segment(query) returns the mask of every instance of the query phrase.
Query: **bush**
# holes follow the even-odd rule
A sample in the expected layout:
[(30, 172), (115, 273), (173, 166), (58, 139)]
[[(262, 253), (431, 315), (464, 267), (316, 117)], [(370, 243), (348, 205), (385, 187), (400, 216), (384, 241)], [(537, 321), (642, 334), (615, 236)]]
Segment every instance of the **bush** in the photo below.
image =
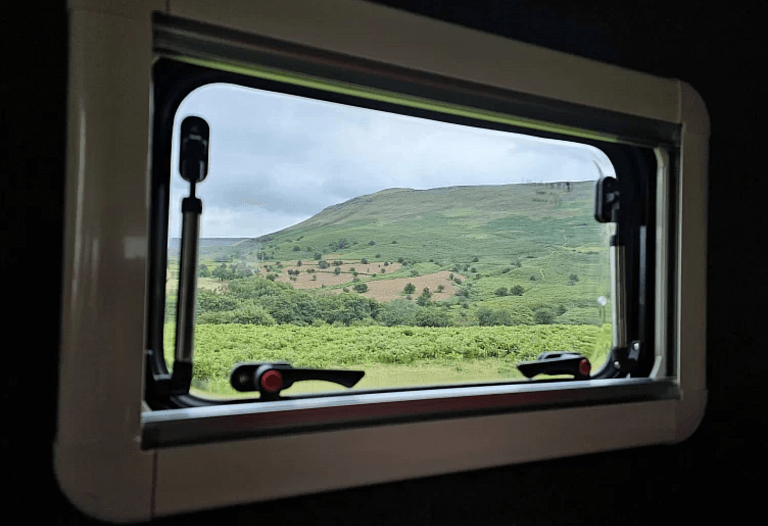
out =
[(522, 295), (524, 291), (523, 287), (519, 285), (516, 285), (510, 289), (509, 294), (515, 296), (520, 296)]
[(407, 294), (413, 294), (415, 291), (415, 285), (411, 284), (413, 283), (407, 283), (404, 288), (404, 292)]
[(435, 308), (424, 308), (416, 312), (416, 325), (423, 327), (446, 327), (450, 325), (450, 319), (447, 313), (441, 309)]
[(362, 258), (361, 261), (362, 264), (367, 264), (368, 262), (369, 261), (365, 258)]
[(479, 259), (476, 255), (474, 258), (473, 256), (472, 262), (478, 262), (479, 260)]
[(322, 257), (322, 254), (316, 252), (313, 256), (314, 259), (320, 261)]
[(297, 245), (296, 244), (293, 248), (293, 251), (301, 251), (301, 247)]
[(368, 245), (371, 246), (376, 245), (376, 242), (372, 240), (370, 241), (369, 241)]
[(437, 292), (443, 292), (445, 288), (445, 286), (441, 284), (442, 285), (438, 285), (437, 290)]
[(334, 269), (334, 273), (335, 275), (339, 275), (341, 272), (341, 271), (340, 267), (336, 266)]
[(367, 284), (363, 283), (359, 283), (353, 286), (354, 290), (360, 293), (363, 293), (369, 290)]
[(237, 309), (232, 310), (206, 313), (197, 317), (197, 323), (204, 324), (228, 324), (232, 323), (239, 324), (266, 325), (275, 325), (275, 320), (261, 305), (250, 303), (239, 306)]
[(377, 254), (376, 253), (375, 258), (379, 259), (377, 258), (381, 258), (381, 254)]
[(462, 280), (458, 278), (456, 278), (455, 277), (454, 282), (456, 285), (460, 285), (462, 284)]
[(408, 301), (398, 299), (384, 305), (380, 310), (376, 318), (377, 321), (386, 326), (393, 326), (398, 325), (411, 326), (416, 325), (416, 314), (420, 308)]
[(454, 278), (454, 274), (452, 273), (450, 273), (448, 278), (449, 280), (453, 280)]
[(500, 287), (494, 291), (494, 294), (498, 296), (507, 296), (509, 293), (508, 289), (505, 287)]
[(302, 266), (302, 261), (300, 260), (297, 261), (297, 266)]
[(510, 313), (505, 309), (492, 309), (488, 307), (482, 306), (476, 312), (479, 325), (484, 326), (507, 325), (513, 325)]
[(555, 317), (555, 313), (550, 309), (540, 309), (534, 312), (534, 320), (536, 324), (551, 324)]
[(318, 261), (318, 267), (321, 269), (326, 269), (330, 267), (329, 263), (322, 259)]

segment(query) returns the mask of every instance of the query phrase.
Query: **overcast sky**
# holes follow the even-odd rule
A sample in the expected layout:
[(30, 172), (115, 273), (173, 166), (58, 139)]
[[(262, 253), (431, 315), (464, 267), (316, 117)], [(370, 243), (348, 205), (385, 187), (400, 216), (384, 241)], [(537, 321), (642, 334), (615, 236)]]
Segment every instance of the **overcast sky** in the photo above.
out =
[(593, 147), (445, 123), (223, 84), (213, 84), (195, 90), (184, 100), (176, 115), (172, 168), (170, 237), (181, 237), (180, 200), (188, 194), (189, 185), (178, 175), (178, 130), (183, 119), (191, 114), (203, 117), (210, 126), (210, 163), (208, 177), (197, 187), (197, 195), (204, 201), (200, 237), (254, 237), (283, 229), (310, 217), (327, 207), (355, 197), (394, 187), (424, 189), (460, 185), (492, 185), (535, 182), (596, 180), (601, 172), (613, 175), (613, 168), (605, 155)]

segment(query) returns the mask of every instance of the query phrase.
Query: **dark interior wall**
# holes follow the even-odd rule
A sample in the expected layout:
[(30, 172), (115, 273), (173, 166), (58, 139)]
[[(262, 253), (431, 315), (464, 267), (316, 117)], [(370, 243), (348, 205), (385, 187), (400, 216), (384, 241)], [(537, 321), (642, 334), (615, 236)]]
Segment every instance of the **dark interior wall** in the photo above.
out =
[[(656, 75), (681, 78), (695, 86), (708, 105), (711, 123), (707, 344), (709, 404), (704, 423), (689, 441), (673, 446), (657, 446), (333, 492), (159, 520), (161, 524), (257, 523), (300, 524), (527, 524), (693, 522), (728, 508), (737, 519), (759, 511), (760, 501), (749, 494), (767, 483), (759, 463), (767, 444), (762, 431), (768, 419), (763, 400), (766, 368), (760, 344), (766, 294), (762, 234), (766, 184), (759, 110), (767, 82), (762, 72), (763, 20), (756, 1), (731, 1), (726, 7), (695, 2), (593, 0), (566, 4), (549, 0), (514, 2), (507, 0), (382, 0), (378, 3)], [(52, 524), (90, 524), (58, 492), (52, 471), (51, 446), (54, 430), (61, 265), (66, 85), (66, 15), (62, 5), (45, 10), (32, 4), (0, 13), (3, 65), (0, 75), (0, 220), (5, 332), (2, 375), (2, 450), (8, 516), (48, 517)]]

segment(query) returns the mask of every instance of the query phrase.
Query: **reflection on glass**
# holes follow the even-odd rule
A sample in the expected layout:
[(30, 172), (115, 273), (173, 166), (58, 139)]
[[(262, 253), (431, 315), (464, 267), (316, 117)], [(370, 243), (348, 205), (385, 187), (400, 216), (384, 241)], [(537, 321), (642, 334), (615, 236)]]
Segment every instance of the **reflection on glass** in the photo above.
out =
[[(227, 378), (233, 364), (244, 361), (287, 361), (297, 367), (362, 369), (367, 373), (355, 389), (498, 381), (523, 378), (514, 366), (545, 351), (575, 351), (590, 357), (595, 371), (605, 362), (611, 342), (610, 272), (608, 242), (614, 225), (597, 223), (592, 216), (594, 181), (614, 172), (605, 154), (589, 146), (440, 122), (216, 83), (196, 90), (183, 102), (176, 116), (176, 128), (188, 114), (205, 117), (211, 129), (209, 177), (196, 189), (204, 204), (201, 228), (193, 388), (199, 395), (235, 396)], [(181, 222), (180, 203), (188, 188), (175, 171), (172, 179), (165, 340), (166, 360), (172, 365)], [(285, 394), (339, 388), (322, 382), (299, 382)]]

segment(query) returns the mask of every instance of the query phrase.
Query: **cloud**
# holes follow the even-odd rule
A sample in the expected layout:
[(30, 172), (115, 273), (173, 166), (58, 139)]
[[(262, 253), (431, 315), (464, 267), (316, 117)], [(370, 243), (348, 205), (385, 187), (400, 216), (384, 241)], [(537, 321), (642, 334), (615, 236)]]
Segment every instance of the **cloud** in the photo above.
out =
[[(205, 237), (252, 237), (276, 231), (301, 221), (334, 204), (359, 196), (394, 187), (421, 189), (450, 186), (586, 180), (596, 180), (601, 172), (610, 173), (614, 170), (605, 155), (597, 149), (582, 145), (429, 120), (223, 84), (214, 84), (197, 89), (187, 97), (178, 110), (173, 148), (171, 202), (171, 238), (180, 233), (180, 198), (188, 193), (188, 184), (178, 176), (178, 127), (186, 115), (199, 115), (207, 120), (211, 130), (209, 175), (196, 192), (205, 204), (200, 234)], [(260, 205), (242, 205), (243, 199), (264, 203)]]

